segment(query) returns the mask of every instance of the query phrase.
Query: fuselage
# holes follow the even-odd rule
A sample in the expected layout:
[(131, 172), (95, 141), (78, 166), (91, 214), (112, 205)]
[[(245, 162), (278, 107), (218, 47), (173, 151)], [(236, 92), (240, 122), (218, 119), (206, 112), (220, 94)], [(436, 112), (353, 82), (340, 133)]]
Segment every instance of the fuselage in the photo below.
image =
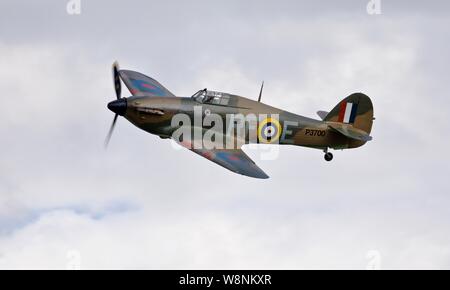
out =
[[(225, 128), (221, 131), (225, 135), (229, 134), (227, 127), (230, 122), (230, 116), (239, 116), (251, 119), (256, 117), (256, 126), (246, 125), (245, 130), (245, 143), (274, 143), (282, 145), (294, 145), (322, 149), (330, 148), (337, 149), (354, 148), (362, 145), (366, 142), (350, 139), (330, 129), (327, 122), (302, 116), (283, 110), (240, 96), (226, 94), (226, 101), (222, 100), (215, 102), (201, 102), (191, 97), (148, 97), (132, 96), (127, 99), (127, 106), (124, 117), (139, 128), (162, 138), (171, 138), (174, 132), (179, 128), (179, 124), (173, 124), (174, 117), (182, 115), (189, 117), (191, 128), (200, 127), (203, 132), (213, 127), (208, 120), (211, 116), (220, 118)], [(272, 128), (277, 133), (272, 139), (265, 137), (275, 133), (271, 132)], [(263, 127), (265, 123), (269, 123), (269, 128)]]

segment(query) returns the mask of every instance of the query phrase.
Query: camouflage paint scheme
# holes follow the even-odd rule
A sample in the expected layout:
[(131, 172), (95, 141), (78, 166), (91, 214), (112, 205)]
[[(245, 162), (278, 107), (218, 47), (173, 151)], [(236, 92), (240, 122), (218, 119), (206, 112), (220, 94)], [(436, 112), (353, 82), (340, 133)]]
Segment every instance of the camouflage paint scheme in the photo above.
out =
[[(278, 114), (278, 119), (281, 131), (276, 144), (283, 145), (294, 145), (321, 149), (332, 157), (331, 153), (327, 153), (328, 148), (337, 149), (358, 148), (371, 139), (370, 135), (373, 119), (373, 106), (369, 97), (361, 93), (355, 93), (342, 100), (330, 113), (322, 112), (323, 120), (312, 119), (270, 106), (258, 101), (235, 95), (223, 93), (216, 99), (217, 103), (203, 102), (192, 97), (178, 97), (174, 95), (155, 80), (138, 72), (126, 70), (118, 70), (120, 77), (131, 92), (131, 97), (118, 99), (126, 102), (126, 110), (120, 114), (137, 127), (162, 138), (171, 138), (172, 134), (178, 127), (172, 127), (171, 122), (174, 115), (182, 113), (187, 115), (194, 121), (194, 107), (201, 106), (203, 118), (207, 113), (220, 115), (226, 125), (226, 114), (259, 115), (269, 115)], [(257, 178), (269, 178), (240, 148), (230, 149), (195, 149), (188, 144), (181, 142), (186, 148), (234, 172)], [(271, 143), (270, 137), (268, 141), (257, 138), (256, 143)], [(344, 114), (347, 119), (352, 118), (351, 122), (343, 122)], [(245, 144), (251, 142), (246, 135)], [(255, 130), (259, 130), (260, 120)], [(225, 104), (220, 104), (221, 100), (225, 100)], [(348, 108), (348, 113), (345, 109), (346, 104)], [(251, 132), (258, 135), (259, 132)], [(205, 130), (209, 128), (201, 128)]]

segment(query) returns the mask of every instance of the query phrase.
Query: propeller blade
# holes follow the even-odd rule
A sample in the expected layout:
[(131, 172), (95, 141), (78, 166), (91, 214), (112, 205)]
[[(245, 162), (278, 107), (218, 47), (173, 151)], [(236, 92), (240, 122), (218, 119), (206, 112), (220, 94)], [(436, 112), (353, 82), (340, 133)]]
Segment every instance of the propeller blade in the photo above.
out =
[(118, 114), (115, 114), (113, 121), (110, 128), (107, 136), (105, 140), (104, 147), (105, 145), (105, 149), (107, 148), (113, 132), (115, 125), (116, 122), (118, 117)]
[(121, 98), (121, 85), (119, 73), (119, 66), (117, 61), (113, 63), (113, 72), (114, 86), (116, 94), (116, 98), (119, 99)]

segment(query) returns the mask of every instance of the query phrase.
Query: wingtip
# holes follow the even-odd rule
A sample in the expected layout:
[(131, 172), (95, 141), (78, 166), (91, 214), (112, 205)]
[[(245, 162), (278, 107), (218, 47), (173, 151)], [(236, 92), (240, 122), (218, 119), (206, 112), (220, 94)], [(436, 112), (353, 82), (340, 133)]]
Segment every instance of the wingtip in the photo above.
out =
[(250, 177), (260, 179), (269, 179), (269, 177), (265, 172), (261, 171), (262, 172), (259, 172), (255, 174), (249, 175), (251, 174), (246, 174), (240, 173), (240, 174)]

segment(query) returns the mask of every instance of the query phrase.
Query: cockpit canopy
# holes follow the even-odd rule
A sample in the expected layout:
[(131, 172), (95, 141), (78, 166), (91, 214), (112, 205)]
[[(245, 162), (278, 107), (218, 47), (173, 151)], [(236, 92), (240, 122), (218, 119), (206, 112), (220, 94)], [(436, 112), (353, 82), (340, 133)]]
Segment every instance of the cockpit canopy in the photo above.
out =
[(200, 103), (212, 104), (225, 106), (228, 105), (230, 99), (230, 95), (226, 93), (219, 92), (207, 90), (206, 88), (204, 89), (199, 91), (192, 96), (192, 98), (196, 101)]

